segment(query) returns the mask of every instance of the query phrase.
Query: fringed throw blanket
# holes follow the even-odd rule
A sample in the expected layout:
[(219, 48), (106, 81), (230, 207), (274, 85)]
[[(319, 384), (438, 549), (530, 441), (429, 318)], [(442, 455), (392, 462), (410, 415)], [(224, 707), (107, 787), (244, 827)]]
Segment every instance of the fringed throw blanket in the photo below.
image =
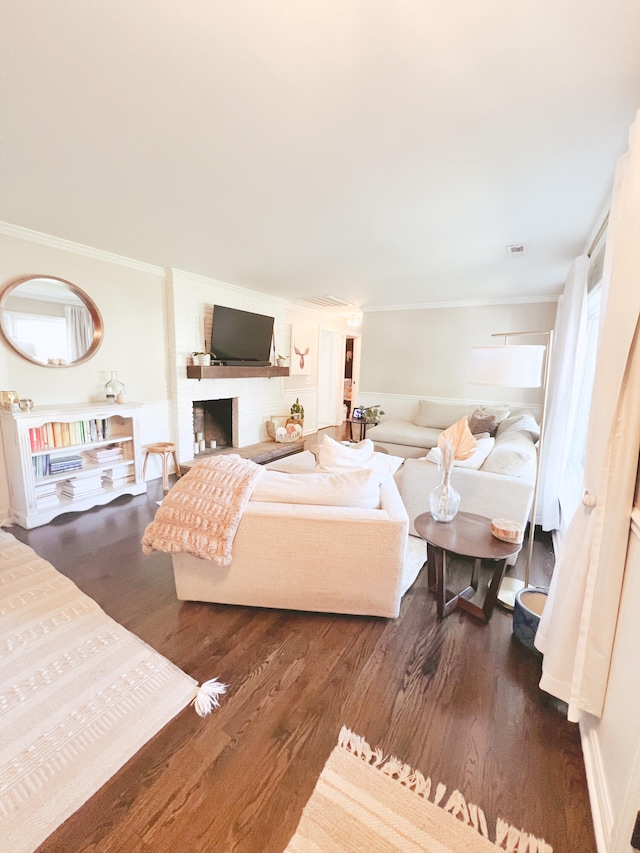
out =
[(205, 458), (192, 467), (171, 489), (164, 498), (153, 521), (146, 528), (142, 542), (143, 552), (148, 554), (153, 550), (168, 552), (187, 552), (197, 557), (210, 560), (220, 565), (229, 565), (232, 558), (232, 544), (245, 507), (249, 499), (256, 480), (264, 470), (254, 462), (233, 454)]
[(544, 842), (497, 819), (494, 843), (490, 840), (485, 816), (480, 808), (467, 803), (460, 792), (454, 790), (447, 798), (445, 785), (432, 786), (431, 780), (394, 757), (385, 758), (380, 748), (372, 749), (363, 738), (344, 727), (340, 733), (338, 746), (331, 753), (302, 816), (296, 832), (284, 853), (388, 853), (393, 850), (405, 853), (461, 853), (494, 853), (498, 850), (522, 853), (553, 853), (552, 848)]

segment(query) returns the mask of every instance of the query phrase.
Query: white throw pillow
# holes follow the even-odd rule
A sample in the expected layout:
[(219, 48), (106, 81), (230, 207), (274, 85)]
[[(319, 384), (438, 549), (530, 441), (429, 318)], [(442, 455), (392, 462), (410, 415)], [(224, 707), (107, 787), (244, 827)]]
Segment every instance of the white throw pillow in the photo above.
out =
[[(478, 440), (476, 435), (476, 448), (472, 456), (466, 459), (454, 461), (454, 467), (469, 468), (477, 471), (483, 464), (493, 449), (495, 441), (492, 437), (483, 438)], [(441, 462), (441, 453), (439, 448), (432, 448), (427, 455), (426, 459), (439, 465)]]
[(483, 464), (482, 470), (507, 476), (533, 478), (535, 474), (535, 468), (537, 455), (535, 445), (528, 432), (523, 430), (518, 430), (496, 440), (495, 447)]
[(363, 468), (372, 457), (374, 452), (374, 446), (372, 441), (368, 439), (349, 445), (345, 445), (324, 434), (322, 443), (317, 447), (316, 456), (319, 470), (333, 472)]
[(540, 435), (539, 425), (532, 414), (528, 412), (523, 413), (510, 417), (501, 422), (496, 433), (496, 438), (500, 438), (505, 435), (514, 433), (523, 430), (529, 432), (534, 440), (538, 439)]
[(445, 429), (460, 419), (463, 415), (467, 414), (470, 407), (463, 406), (465, 405), (445, 403), (439, 401), (419, 400), (418, 405), (418, 411), (414, 419), (414, 425), (439, 429)]
[(351, 507), (366, 509), (377, 509), (380, 503), (380, 489), (377, 475), (371, 470), (362, 469), (333, 474), (324, 473), (292, 474), (265, 469), (256, 482), (251, 497), (252, 501)]
[(332, 439), (326, 435), (316, 451), (317, 465), (316, 471), (332, 473), (362, 469), (373, 471), (377, 474), (379, 483), (393, 475), (404, 461), (402, 457), (377, 452), (373, 450), (373, 442), (368, 439), (352, 444), (345, 445)]

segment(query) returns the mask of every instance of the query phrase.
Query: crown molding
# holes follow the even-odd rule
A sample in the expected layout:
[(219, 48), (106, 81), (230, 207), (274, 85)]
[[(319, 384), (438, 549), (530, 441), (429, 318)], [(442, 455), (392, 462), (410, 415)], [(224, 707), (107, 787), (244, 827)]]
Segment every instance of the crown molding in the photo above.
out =
[(172, 281), (181, 280), (197, 286), (203, 285), (220, 287), (232, 292), (243, 295), (250, 294), (281, 306), (286, 310), (303, 314), (307, 314), (311, 317), (338, 317), (340, 313), (332, 309), (324, 309), (320, 306), (301, 305), (288, 299), (274, 295), (266, 291), (262, 291), (234, 284), (202, 275), (175, 268), (171, 268), (168, 272)]
[(487, 299), (474, 299), (420, 303), (366, 307), (362, 306), (360, 310), (364, 313), (423, 310), (446, 308), (481, 307), (514, 304), (527, 304), (557, 302), (561, 295), (557, 295), (522, 297), (503, 297)]
[(260, 291), (239, 285), (234, 284), (200, 274), (190, 272), (176, 268), (171, 268), (169, 272), (171, 276), (172, 281), (181, 280), (197, 286), (216, 286), (235, 293), (244, 295), (249, 294), (253, 296), (261, 298), (270, 302), (275, 302), (287, 308), (291, 307), (291, 303), (287, 300), (264, 291)]
[(6, 236), (24, 240), (101, 261), (127, 267), (137, 271), (164, 276), (166, 272), (164, 268), (116, 254), (62, 238), (9, 223), (0, 221), (0, 234)]

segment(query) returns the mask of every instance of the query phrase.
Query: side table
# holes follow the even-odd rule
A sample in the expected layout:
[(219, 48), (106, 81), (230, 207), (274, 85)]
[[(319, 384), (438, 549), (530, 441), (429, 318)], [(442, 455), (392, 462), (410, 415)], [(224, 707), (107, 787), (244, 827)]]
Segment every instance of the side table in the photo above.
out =
[[(488, 623), (496, 603), (499, 590), (506, 568), (506, 560), (520, 551), (521, 545), (504, 542), (491, 535), (490, 518), (459, 511), (453, 521), (446, 523), (434, 521), (430, 513), (424, 513), (415, 518), (415, 529), (427, 543), (428, 577), (429, 589), (436, 594), (437, 614), (443, 619), (458, 607)], [(453, 592), (447, 588), (447, 553), (474, 558), (474, 565), (470, 585), (459, 592)], [(479, 564), (482, 559), (493, 560), (496, 564), (483, 604), (479, 605), (469, 600), (477, 590)]]
[(366, 433), (367, 427), (376, 425), (380, 421), (369, 421), (369, 422), (362, 418), (354, 418), (350, 417), (346, 420), (349, 424), (349, 430), (350, 440), (354, 441), (353, 430), (354, 425), (359, 425), (359, 436), (358, 440), (362, 440), (366, 438)]

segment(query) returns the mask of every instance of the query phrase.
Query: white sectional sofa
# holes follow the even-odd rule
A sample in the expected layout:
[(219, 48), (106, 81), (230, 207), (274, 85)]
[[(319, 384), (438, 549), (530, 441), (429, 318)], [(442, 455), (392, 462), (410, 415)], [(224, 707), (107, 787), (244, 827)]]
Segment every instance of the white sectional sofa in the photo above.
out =
[(367, 435), (377, 446), (382, 447), (390, 453), (408, 458), (417, 458), (425, 456), (428, 450), (436, 446), (439, 434), (445, 429), (466, 415), (470, 418), (479, 406), (470, 404), (432, 400), (419, 400), (413, 419), (385, 418), (378, 425), (367, 428)]
[[(451, 476), (451, 484), (461, 495), (460, 510), (492, 518), (504, 518), (513, 520), (525, 527), (529, 518), (533, 496), (537, 456), (536, 443), (538, 436), (537, 424), (531, 414), (524, 412), (506, 419), (497, 427), (491, 450), (478, 467), (465, 467), (467, 463), (455, 464)], [(429, 492), (441, 482), (441, 471), (436, 463), (424, 455), (422, 458), (407, 458), (396, 476), (403, 502), (409, 515), (410, 533), (417, 535), (414, 525), (415, 519), (419, 514), (429, 511)], [(433, 450), (428, 455), (433, 457)]]
[[(253, 500), (248, 503), (234, 539), (232, 563), (226, 567), (181, 551), (172, 555), (177, 597), (184, 600), (388, 617), (398, 617), (402, 596), (414, 581), (421, 566), (405, 561), (409, 520), (394, 480), (391, 476), (380, 485), (377, 508), (308, 504)], [(312, 461), (311, 470), (316, 465), (312, 455), (307, 452)]]
[[(360, 470), (359, 454), (372, 453), (372, 442), (366, 441), (347, 449), (326, 438), (330, 445), (270, 463), (266, 469), (288, 477), (307, 474), (326, 479), (329, 492), (335, 487), (326, 471), (345, 471), (348, 477), (364, 473), (373, 476), (375, 495), (367, 491), (364, 504), (355, 493), (356, 480), (350, 481), (345, 491), (330, 495), (330, 502), (316, 493), (324, 491), (323, 482), (303, 486), (304, 479), (277, 484), (281, 492), (275, 496), (257, 483), (234, 538), (232, 563), (225, 567), (185, 552), (172, 554), (178, 599), (256, 606), (391, 617), (398, 616), (402, 596), (413, 583), (420, 567), (405, 560), (408, 533), (417, 535), (414, 526), (416, 516), (429, 510), (429, 491), (440, 482), (439, 466), (425, 458), (397, 458), (378, 453), (362, 463), (367, 472)], [(475, 463), (470, 459), (453, 468), (452, 484), (461, 494), (460, 510), (494, 518), (509, 518), (526, 525), (530, 511), (535, 473), (537, 427), (532, 416), (525, 414), (503, 420), (491, 441), (492, 449), (479, 469), (461, 466)], [(459, 417), (460, 407), (446, 409), (443, 405), (435, 437)], [(303, 498), (291, 491), (301, 485)]]

